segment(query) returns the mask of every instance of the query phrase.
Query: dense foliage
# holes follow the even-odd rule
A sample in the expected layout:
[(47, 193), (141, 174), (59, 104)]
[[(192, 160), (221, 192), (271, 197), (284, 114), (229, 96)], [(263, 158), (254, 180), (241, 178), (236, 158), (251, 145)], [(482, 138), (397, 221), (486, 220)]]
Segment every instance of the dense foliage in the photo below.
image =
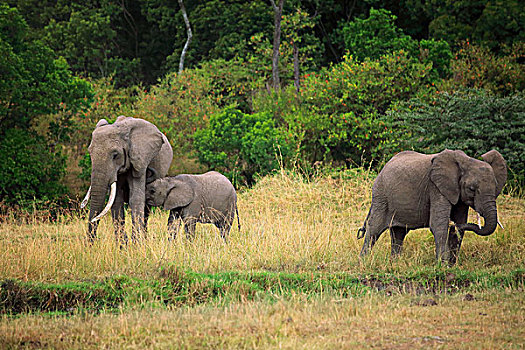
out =
[(283, 135), (276, 127), (272, 116), (268, 113), (261, 113), (245, 114), (238, 110), (232, 109), (226, 109), (222, 113), (212, 116), (207, 127), (195, 133), (195, 147), (202, 162), (212, 168), (220, 171), (232, 179), (235, 184), (253, 184), (255, 174), (264, 175), (279, 167), (279, 159), (288, 155), (289, 151)]
[(399, 138), (404, 144), (403, 148), (408, 149), (412, 148), (425, 153), (439, 152), (444, 149), (461, 149), (470, 156), (479, 157), (490, 149), (496, 149), (506, 158), (512, 180), (524, 184), (525, 176), (525, 96), (521, 94), (504, 97), (493, 96), (479, 90), (457, 92), (452, 94), (444, 93), (436, 94), (430, 101), (415, 99), (410, 101), (405, 111), (395, 113)]
[(9, 129), (4, 134), (0, 142), (0, 200), (10, 205), (15, 205), (22, 208), (31, 207), (34, 200), (37, 206), (49, 206), (49, 202), (64, 201), (64, 197), (67, 192), (66, 188), (60, 181), (65, 171), (65, 159), (60, 151), (50, 152), (46, 143), (28, 132), (20, 129)]
[[(143, 118), (157, 125), (167, 136), (175, 151), (173, 172), (213, 169), (225, 172), (238, 185), (249, 184), (278, 166), (300, 165), (305, 170), (321, 163), (330, 166), (379, 166), (393, 154), (406, 148), (433, 152), (445, 147), (460, 148), (476, 156), (496, 147), (508, 161), (517, 182), (523, 179), (522, 103), (525, 86), (525, 7), (521, 1), (403, 1), (382, 0), (350, 3), (340, 0), (285, 0), (281, 24), (279, 55), (280, 90), (272, 88), (273, 10), (269, 1), (210, 0), (206, 1), (184, 0), (194, 36), (185, 60), (185, 71), (178, 72), (179, 57), (187, 35), (178, 2), (159, 0), (81, 2), (77, 0), (61, 1), (7, 0), (0, 7), (0, 135), (6, 161), (1, 163), (3, 200), (11, 203), (65, 197), (61, 183), (72, 189), (86, 186), (90, 166), (86, 151), (94, 125), (103, 117), (111, 122), (121, 114)], [(25, 177), (8, 169), (13, 159), (39, 191), (19, 192), (24, 198), (12, 198), (11, 184)], [(54, 174), (31, 176), (33, 166), (44, 172), (49, 168), (52, 163)], [(32, 151), (41, 153), (42, 165), (33, 160)], [(483, 137), (471, 129), (474, 125), (482, 130)], [(63, 173), (72, 174), (64, 181)]]
[(36, 199), (43, 203), (49, 200), (55, 201), (64, 197), (66, 189), (60, 181), (65, 171), (65, 160), (60, 151), (59, 143), (69, 141), (69, 131), (72, 125), (70, 118), (72, 114), (87, 106), (91, 95), (91, 87), (88, 82), (73, 75), (64, 59), (56, 57), (53, 51), (40, 40), (31, 38), (29, 27), (16, 8), (11, 8), (2, 3), (0, 10), (0, 106), (0, 201), (24, 206)]

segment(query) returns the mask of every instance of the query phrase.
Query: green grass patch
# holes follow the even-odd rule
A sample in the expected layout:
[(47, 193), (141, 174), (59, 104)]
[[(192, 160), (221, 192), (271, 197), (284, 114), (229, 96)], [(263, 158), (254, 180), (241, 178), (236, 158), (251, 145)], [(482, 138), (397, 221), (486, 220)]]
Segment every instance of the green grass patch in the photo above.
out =
[(330, 296), (339, 298), (360, 297), (370, 293), (425, 295), (423, 294), (452, 294), (461, 291), (475, 291), (509, 289), (522, 289), (525, 285), (525, 270), (517, 270), (500, 273), (464, 271), (456, 268), (452, 269), (429, 268), (403, 274), (375, 273), (357, 274), (341, 273), (317, 273), (241, 272), (202, 273), (190, 271), (183, 271), (170, 265), (161, 269), (157, 276), (153, 276), (149, 279), (140, 279), (123, 276), (119, 276), (96, 281), (71, 282), (63, 284), (49, 284), (37, 282), (24, 282), (16, 280), (5, 280), (0, 283), (0, 314), (39, 313), (60, 313), (69, 314), (84, 310), (91, 312), (105, 311), (148, 306), (192, 306), (208, 303), (216, 305), (242, 301), (264, 301), (271, 302), (299, 295), (309, 297)]

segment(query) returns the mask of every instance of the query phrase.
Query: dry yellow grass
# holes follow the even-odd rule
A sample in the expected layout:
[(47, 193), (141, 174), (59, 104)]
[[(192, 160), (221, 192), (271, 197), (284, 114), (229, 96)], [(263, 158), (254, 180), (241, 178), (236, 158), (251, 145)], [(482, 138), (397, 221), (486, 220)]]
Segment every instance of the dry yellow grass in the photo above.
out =
[(30, 348), (79, 349), (121, 348), (134, 349), (158, 348), (197, 349), (356, 349), (423, 349), (434, 348), (457, 349), (480, 349), (521, 348), (525, 341), (525, 309), (522, 296), (516, 293), (484, 294), (471, 301), (465, 301), (463, 295), (439, 297), (435, 306), (420, 306), (407, 296), (389, 297), (373, 294), (361, 298), (340, 300), (328, 299), (308, 300), (298, 297), (272, 304), (257, 302), (250, 302), (217, 308), (205, 306), (167, 310), (154, 309), (138, 310), (114, 314), (93, 315), (89, 314), (70, 317), (52, 317), (30, 316), (10, 320), (0, 317), (0, 348), (18, 347)]
[[(169, 242), (166, 231), (167, 211), (156, 210), (150, 218), (148, 237), (139, 244), (131, 244), (124, 249), (119, 249), (114, 240), (112, 223), (109, 215), (102, 220), (98, 232), (98, 240), (92, 247), (85, 243), (86, 221), (84, 212), (74, 216), (61, 218), (59, 223), (35, 222), (27, 224), (5, 223), (0, 226), (0, 277), (34, 281), (59, 281), (99, 278), (120, 274), (139, 277), (149, 276), (166, 264), (201, 272), (215, 272), (229, 270), (264, 270), (293, 272), (306, 271), (344, 271), (354, 273), (369, 271), (397, 272), (422, 266), (431, 266), (435, 263), (433, 238), (428, 229), (413, 231), (407, 236), (405, 250), (400, 258), (393, 261), (389, 258), (390, 244), (389, 233), (385, 232), (375, 247), (370, 258), (363, 262), (357, 257), (362, 243), (356, 239), (356, 233), (365, 218), (370, 202), (372, 180), (357, 170), (335, 176), (320, 176), (312, 180), (284, 172), (264, 178), (252, 189), (239, 193), (240, 232), (234, 225), (228, 244), (224, 244), (214, 226), (198, 224), (196, 238), (193, 242), (187, 240), (182, 230), (175, 241)], [(500, 215), (506, 230), (499, 229), (490, 237), (480, 237), (470, 232), (466, 234), (459, 264), (462, 268), (474, 271), (481, 268), (500, 270), (516, 269), (525, 266), (525, 205), (523, 200), (503, 195), (498, 200)]]

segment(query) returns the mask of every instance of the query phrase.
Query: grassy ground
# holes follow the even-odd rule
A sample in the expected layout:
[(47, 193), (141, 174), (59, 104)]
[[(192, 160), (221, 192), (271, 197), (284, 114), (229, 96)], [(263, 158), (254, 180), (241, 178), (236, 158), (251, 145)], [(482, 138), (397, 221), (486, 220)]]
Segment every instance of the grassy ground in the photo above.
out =
[(519, 348), (525, 344), (525, 295), (525, 201), (505, 195), (497, 199), (500, 218), (505, 228), (486, 238), (466, 233), (458, 265), (452, 269), (435, 265), (433, 237), (428, 230), (413, 231), (407, 236), (404, 254), (396, 260), (389, 259), (390, 241), (388, 233), (383, 234), (370, 257), (362, 262), (358, 257), (361, 242), (354, 237), (369, 209), (372, 179), (365, 171), (355, 170), (333, 175), (323, 175), (310, 180), (284, 172), (262, 179), (253, 189), (239, 193), (240, 230), (233, 228), (228, 245), (224, 243), (212, 225), (197, 225), (197, 238), (192, 243), (181, 234), (171, 243), (166, 236), (167, 213), (159, 210), (151, 215), (147, 239), (121, 250), (115, 245), (110, 217), (101, 220), (99, 239), (93, 246), (85, 245), (86, 212), (61, 217), (58, 223), (34, 221), (21, 224), (8, 219), (0, 227), (0, 348), (142, 348), (146, 347), (215, 348), (427, 348)]

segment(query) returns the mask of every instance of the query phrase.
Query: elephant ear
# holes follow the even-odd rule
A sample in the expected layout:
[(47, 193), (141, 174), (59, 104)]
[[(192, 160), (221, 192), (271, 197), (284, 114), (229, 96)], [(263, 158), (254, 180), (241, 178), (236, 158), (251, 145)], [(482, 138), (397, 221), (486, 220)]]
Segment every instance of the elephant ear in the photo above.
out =
[(107, 125), (109, 124), (107, 120), (105, 119), (100, 119), (97, 123), (95, 128), (96, 128)]
[(171, 188), (164, 203), (164, 210), (171, 210), (177, 208), (184, 207), (190, 204), (193, 200), (195, 195), (193, 189), (187, 182), (179, 180), (174, 180)]
[(460, 157), (467, 157), (462, 151), (453, 151), (448, 149), (439, 153), (433, 158), (430, 173), (430, 179), (436, 186), (441, 194), (446, 197), (448, 201), (454, 205), (458, 202), (460, 194), (460, 186), (459, 182), (461, 174), (460, 165), (458, 159)]
[(156, 126), (144, 120), (136, 118), (126, 118), (119, 123), (124, 124), (129, 128), (129, 155), (131, 164), (133, 168), (133, 177), (139, 177), (146, 173), (147, 168), (153, 158), (157, 156), (163, 144), (163, 140), (162, 133), (158, 130)]
[(507, 169), (506, 162), (502, 156), (499, 152), (495, 150), (491, 150), (481, 156), (483, 160), (489, 164), (492, 168), (494, 172), (496, 179), (496, 197), (500, 194), (506, 182), (507, 178)]

